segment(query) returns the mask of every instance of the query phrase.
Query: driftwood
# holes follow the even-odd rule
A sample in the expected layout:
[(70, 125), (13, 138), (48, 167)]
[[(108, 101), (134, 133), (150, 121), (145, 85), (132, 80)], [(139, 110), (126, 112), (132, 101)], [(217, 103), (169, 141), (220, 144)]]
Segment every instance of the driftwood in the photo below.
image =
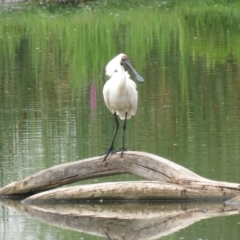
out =
[(1, 199), (0, 203), (6, 207), (10, 208), (20, 213), (25, 214), (49, 224), (63, 228), (86, 233), (111, 239), (127, 239), (131, 240), (138, 239), (158, 239), (163, 236), (166, 236), (189, 226), (203, 219), (239, 214), (239, 211), (233, 207), (227, 206), (221, 203), (204, 203), (158, 204), (139, 204), (133, 203), (115, 204), (74, 204), (64, 203), (52, 204), (28, 205), (22, 204), (17, 201), (9, 199)]
[(223, 186), (211, 184), (205, 182), (200, 185), (192, 185), (185, 184), (185, 186), (181, 186), (177, 184), (168, 183), (153, 181), (132, 181), (130, 182), (115, 182), (94, 184), (61, 188), (47, 191), (33, 195), (23, 201), (24, 204), (38, 204), (56, 202), (75, 202), (80, 201), (88, 202), (92, 201), (101, 203), (106, 202), (110, 203), (113, 201), (123, 202), (126, 200), (130, 202), (170, 202), (174, 200), (179, 202), (186, 201), (207, 201), (226, 200), (232, 198), (234, 195), (232, 190), (227, 189), (223, 190)]
[[(240, 195), (240, 185), (236, 183), (232, 183), (213, 181), (202, 177), (179, 165), (163, 158), (148, 153), (140, 152), (131, 152), (129, 151), (124, 153), (123, 158), (120, 158), (119, 154), (109, 156), (105, 164), (102, 157), (96, 157), (69, 163), (52, 167), (35, 174), (24, 179), (10, 184), (0, 189), (0, 197), (8, 196), (22, 195), (26, 194), (30, 195), (46, 191), (46, 192), (33, 196), (26, 202), (45, 200), (59, 200), (61, 201), (86, 199), (91, 200), (114, 199), (147, 200), (154, 199), (171, 200), (179, 199), (183, 200), (202, 199), (210, 199), (227, 200)], [(61, 186), (81, 180), (117, 174), (130, 173), (150, 181), (134, 182), (109, 183), (81, 186), (45, 191)]]

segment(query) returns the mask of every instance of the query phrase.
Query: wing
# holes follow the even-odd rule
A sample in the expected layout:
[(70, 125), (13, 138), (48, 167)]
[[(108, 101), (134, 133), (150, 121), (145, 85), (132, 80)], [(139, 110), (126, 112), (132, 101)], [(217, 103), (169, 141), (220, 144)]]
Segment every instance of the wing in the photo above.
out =
[(111, 113), (112, 111), (112, 110), (109, 103), (109, 96), (110, 84), (110, 80), (108, 80), (105, 84), (103, 90), (103, 95), (105, 103), (107, 107), (110, 111)]
[(131, 115), (135, 115), (137, 110), (138, 94), (137, 90), (136, 89), (136, 83), (130, 79), (128, 79), (127, 82), (127, 88), (126, 86), (129, 101), (131, 105)]

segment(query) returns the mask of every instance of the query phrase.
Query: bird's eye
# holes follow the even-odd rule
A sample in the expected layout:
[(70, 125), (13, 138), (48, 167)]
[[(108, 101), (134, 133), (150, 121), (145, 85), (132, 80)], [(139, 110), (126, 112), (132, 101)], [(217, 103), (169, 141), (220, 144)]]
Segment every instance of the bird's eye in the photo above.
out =
[(126, 60), (127, 58), (128, 57), (124, 56), (123, 55), (122, 60)]

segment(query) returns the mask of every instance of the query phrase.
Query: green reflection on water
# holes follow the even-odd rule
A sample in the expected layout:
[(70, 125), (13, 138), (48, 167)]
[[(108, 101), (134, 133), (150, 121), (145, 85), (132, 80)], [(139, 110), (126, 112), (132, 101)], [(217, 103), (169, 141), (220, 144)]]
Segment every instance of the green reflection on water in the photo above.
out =
[[(180, 4), (160, 4), (156, 1), (146, 7), (143, 0), (141, 6), (130, 8), (134, 3), (125, 3), (117, 8), (115, 0), (111, 5), (104, 6), (100, 3), (95, 6), (91, 3), (70, 7), (47, 4), (40, 6), (31, 5), (25, 8), (20, 4), (21, 9), (12, 7), (12, 12), (7, 12), (5, 7), (1, 7), (0, 22), (0, 147), (1, 156), (0, 171), (1, 186), (40, 170), (54, 165), (100, 154), (107, 149), (113, 130), (113, 118), (103, 103), (102, 90), (105, 81), (104, 68), (107, 62), (119, 52), (127, 53), (134, 67), (147, 81), (142, 85), (138, 85), (139, 93), (139, 108), (136, 117), (128, 122), (127, 141), (127, 148), (154, 153), (179, 163), (208, 178), (239, 182), (238, 174), (240, 150), (239, 101), (239, 66), (240, 54), (239, 31), (239, 5), (222, 1), (222, 3), (197, 1)], [(135, 178), (125, 175), (98, 180), (98, 181), (127, 180)], [(120, 132), (117, 144), (121, 141)]]

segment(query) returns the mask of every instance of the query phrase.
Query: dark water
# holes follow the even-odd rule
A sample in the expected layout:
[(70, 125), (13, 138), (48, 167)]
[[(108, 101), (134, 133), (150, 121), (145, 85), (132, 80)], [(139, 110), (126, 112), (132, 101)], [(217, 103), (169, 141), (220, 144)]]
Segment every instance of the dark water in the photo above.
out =
[[(105, 7), (100, 4), (95, 8), (91, 5), (84, 4), (66, 8), (55, 5), (22, 5), (2, 6), (0, 13), (0, 176), (0, 187), (51, 166), (98, 155), (104, 152), (109, 145), (113, 133), (114, 119), (104, 104), (101, 90), (106, 80), (104, 69), (107, 62), (120, 52), (126, 53), (137, 71), (145, 78), (145, 82), (138, 85), (139, 102), (137, 115), (127, 122), (126, 148), (149, 152), (169, 159), (207, 178), (221, 181), (240, 182), (239, 174), (240, 162), (240, 76), (239, 72), (240, 48), (239, 33), (240, 27), (239, 6), (226, 3), (221, 5), (192, 4), (179, 6), (155, 2), (147, 6), (138, 7), (109, 5)], [(0, 209), (0, 239), (106, 239), (107, 235), (98, 237), (93, 234), (80, 232), (38, 220), (15, 209), (15, 204), (3, 202)], [(155, 235), (155, 239), (239, 239), (239, 215), (230, 216), (224, 216), (204, 220), (162, 236)], [(88, 183), (107, 181), (130, 180), (137, 178), (126, 174), (102, 179), (89, 180)], [(122, 141), (120, 132), (116, 143), (119, 147)]]

